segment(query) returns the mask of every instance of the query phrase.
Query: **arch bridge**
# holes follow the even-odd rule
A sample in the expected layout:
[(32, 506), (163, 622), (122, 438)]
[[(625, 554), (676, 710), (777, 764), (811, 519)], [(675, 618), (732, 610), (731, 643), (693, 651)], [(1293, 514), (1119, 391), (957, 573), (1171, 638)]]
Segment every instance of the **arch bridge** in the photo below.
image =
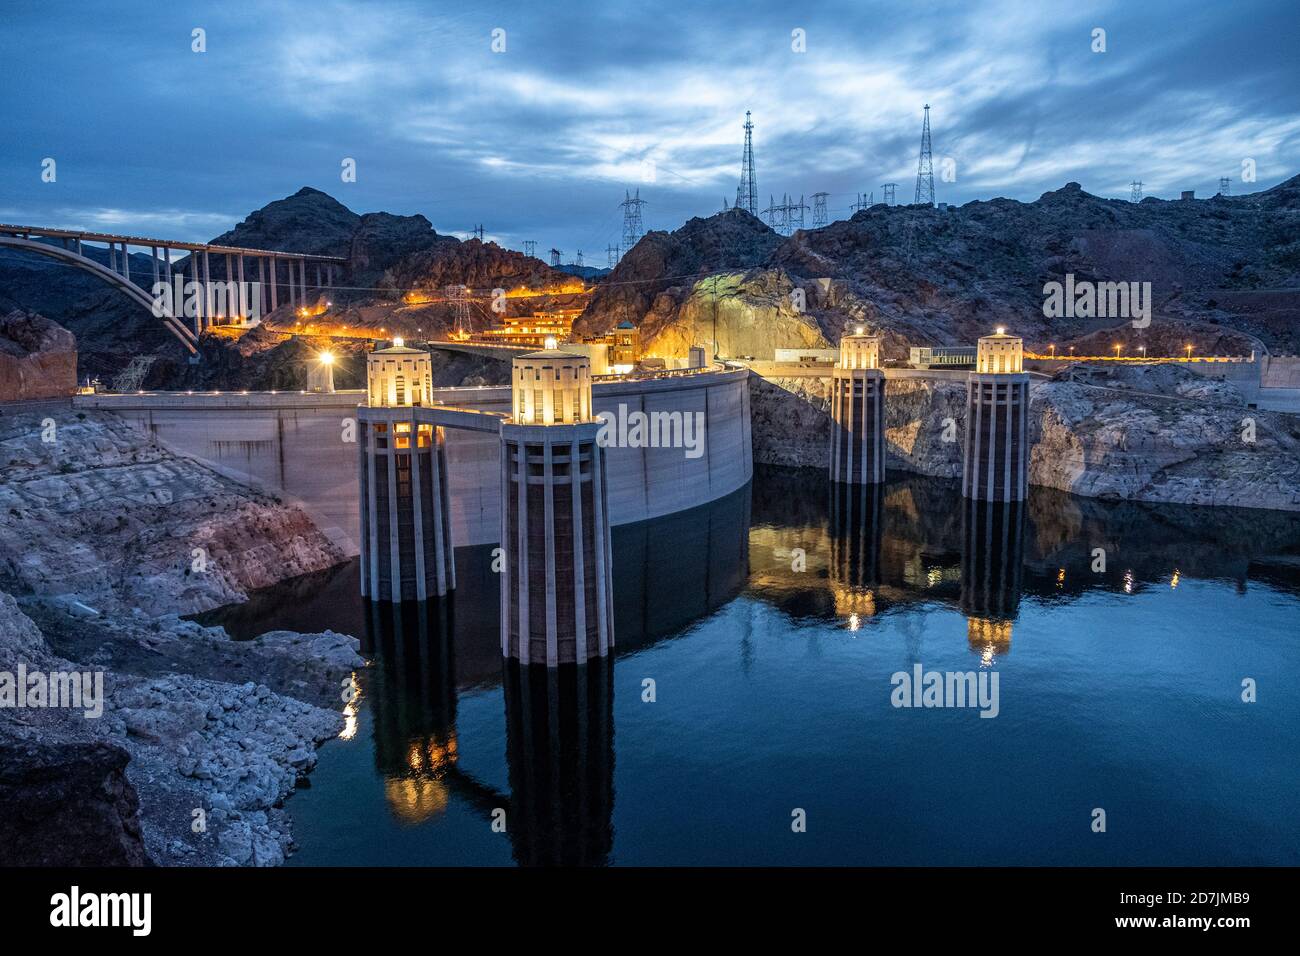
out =
[[(158, 317), (192, 355), (197, 355), (197, 337), (213, 325), (230, 324), (280, 307), (282, 275), (285, 301), (295, 306), (305, 301), (309, 290), (320, 291), (334, 286), (335, 270), (348, 262), (343, 257), (169, 240), (80, 230), (0, 224), (0, 247), (28, 251), (72, 265), (103, 280)], [(150, 290), (158, 283), (176, 281), (197, 283), (203, 294), (195, 297), (192, 317), (173, 306), (172, 314), (160, 315)], [(132, 276), (130, 248), (150, 250), (152, 284), (146, 289)], [(107, 265), (87, 254), (86, 244), (107, 246)], [(216, 294), (214, 283), (221, 285), (221, 295)], [(173, 251), (187, 253), (173, 259)], [(217, 258), (214, 280), (213, 257)], [(150, 274), (138, 274), (141, 281)], [(230, 281), (239, 284), (232, 291)]]

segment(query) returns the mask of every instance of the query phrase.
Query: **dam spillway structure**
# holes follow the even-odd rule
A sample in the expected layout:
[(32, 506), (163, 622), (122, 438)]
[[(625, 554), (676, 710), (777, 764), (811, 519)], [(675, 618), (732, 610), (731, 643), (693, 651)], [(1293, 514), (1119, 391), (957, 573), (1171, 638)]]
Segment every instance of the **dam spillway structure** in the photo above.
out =
[(610, 525), (604, 449), (597, 439), (603, 423), (593, 415), (590, 361), (587, 356), (562, 352), (549, 339), (544, 350), (513, 358), (511, 412), (500, 428), (501, 494), (501, 540), (505, 555), (501, 583), (501, 640), (503, 657), (524, 664), (580, 664), (609, 655), (614, 646)]
[(404, 346), (400, 338), (391, 346), (367, 354), (367, 402), (357, 408), (361, 520), (359, 541), (362, 596), (371, 600), (398, 603), (443, 597), (455, 588), (454, 555), (450, 531), (447, 462), (444, 431), (434, 422), (428, 407), (432, 389), (431, 357), (428, 352)]
[(856, 333), (841, 338), (839, 361), (832, 371), (831, 392), (832, 433), (830, 455), (830, 477), (832, 482), (848, 484), (879, 484), (885, 480), (884, 397), (885, 381), (880, 365), (881, 340), (879, 336), (868, 335), (860, 327)]
[(977, 501), (1018, 502), (1027, 498), (1029, 377), (1023, 370), (1023, 340), (999, 328), (995, 334), (982, 337), (978, 341), (975, 370), (968, 375), (967, 422), (963, 472), (963, 497)]

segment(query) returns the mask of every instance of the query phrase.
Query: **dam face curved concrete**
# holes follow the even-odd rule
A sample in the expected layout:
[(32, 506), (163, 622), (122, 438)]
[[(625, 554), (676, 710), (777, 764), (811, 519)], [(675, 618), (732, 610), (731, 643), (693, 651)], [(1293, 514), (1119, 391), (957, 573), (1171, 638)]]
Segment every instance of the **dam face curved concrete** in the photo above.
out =
[[(115, 412), (177, 452), (200, 460), (226, 476), (301, 504), (324, 530), (349, 556), (359, 553), (359, 488), (356, 409), (366, 396), (359, 390), (333, 393), (158, 393), (77, 396), (75, 406)], [(615, 526), (667, 515), (717, 500), (744, 486), (752, 476), (747, 369), (728, 369), (672, 377), (594, 383), (593, 408), (623, 421), (659, 412), (702, 416), (703, 438), (697, 451), (680, 447), (644, 447), (631, 428), (622, 430), (632, 441), (605, 448), (610, 517)], [(457, 546), (496, 543), (500, 534), (500, 440), (496, 434), (448, 429), (446, 435), (453, 540)], [(511, 408), (510, 386), (434, 389), (434, 397), (444, 405), (507, 414)]]

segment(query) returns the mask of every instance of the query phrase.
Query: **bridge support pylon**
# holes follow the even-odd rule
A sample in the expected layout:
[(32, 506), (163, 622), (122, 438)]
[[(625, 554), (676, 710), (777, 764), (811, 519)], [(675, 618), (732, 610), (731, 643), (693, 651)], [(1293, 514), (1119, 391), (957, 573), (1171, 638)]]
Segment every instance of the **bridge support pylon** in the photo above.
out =
[(1023, 340), (998, 329), (996, 334), (979, 338), (975, 371), (968, 375), (968, 393), (963, 475), (963, 497), (980, 501), (1015, 502), (1027, 498), (1029, 377), (1023, 370)]
[(839, 363), (832, 371), (831, 390), (832, 432), (830, 454), (830, 477), (833, 482), (849, 484), (879, 484), (885, 481), (884, 375), (880, 367), (880, 337), (865, 334), (860, 328), (856, 333), (842, 337)]
[(525, 664), (582, 664), (611, 654), (614, 644), (611, 545), (604, 449), (597, 439), (603, 424), (592, 416), (589, 358), (548, 349), (513, 359), (512, 415), (501, 427), (502, 546), (505, 554), (501, 578), (501, 642), (503, 657)]

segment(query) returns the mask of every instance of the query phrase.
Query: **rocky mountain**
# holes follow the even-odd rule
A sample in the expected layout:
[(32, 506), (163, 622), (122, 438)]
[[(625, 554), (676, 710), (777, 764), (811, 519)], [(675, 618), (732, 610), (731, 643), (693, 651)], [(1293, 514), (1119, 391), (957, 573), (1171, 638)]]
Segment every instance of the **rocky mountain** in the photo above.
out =
[(764, 263), (781, 243), (781, 238), (763, 222), (742, 209), (732, 209), (707, 218), (693, 218), (674, 232), (654, 231), (647, 233), (622, 259), (598, 287), (576, 328), (584, 334), (603, 334), (625, 318), (643, 326), (643, 339), (651, 339), (676, 318), (679, 306), (695, 292), (699, 280), (716, 273), (745, 272)]
[(232, 229), (211, 239), (210, 243), (259, 249), (292, 251), (320, 255), (347, 257), (351, 254), (353, 238), (364, 218), (325, 193), (311, 187), (303, 187), (293, 195), (270, 203), (252, 213)]
[[(754, 290), (731, 309), (723, 292), (718, 317), (720, 343), (756, 342), (747, 329), (759, 325), (786, 347), (803, 347), (813, 326), (830, 343), (848, 326), (863, 323), (886, 333), (887, 354), (901, 358), (904, 343), (966, 344), (999, 324), (1024, 335), (1031, 345), (1075, 342), (1106, 328), (1105, 340), (1135, 346), (1164, 331), (1172, 339), (1221, 348), (1225, 328), (1235, 350), (1259, 341), (1276, 351), (1300, 350), (1300, 176), (1260, 193), (1202, 200), (1146, 200), (1138, 204), (1092, 196), (1072, 182), (1029, 203), (1000, 198), (947, 208), (874, 205), (848, 219), (781, 239), (755, 219), (735, 210), (691, 222), (673, 234), (651, 233), (631, 250), (593, 298), (581, 322), (586, 329), (603, 331), (625, 317), (642, 323), (645, 340), (675, 346), (689, 338), (702, 345), (712, 337), (714, 299), (712, 272), (723, 287)], [(1069, 275), (1080, 281), (1150, 281), (1154, 306), (1152, 329), (1138, 331), (1120, 319), (1049, 319), (1043, 316), (1044, 284)], [(794, 287), (803, 290), (803, 314), (794, 316), (788, 295)], [(709, 317), (709, 337), (701, 331), (700, 315)]]

